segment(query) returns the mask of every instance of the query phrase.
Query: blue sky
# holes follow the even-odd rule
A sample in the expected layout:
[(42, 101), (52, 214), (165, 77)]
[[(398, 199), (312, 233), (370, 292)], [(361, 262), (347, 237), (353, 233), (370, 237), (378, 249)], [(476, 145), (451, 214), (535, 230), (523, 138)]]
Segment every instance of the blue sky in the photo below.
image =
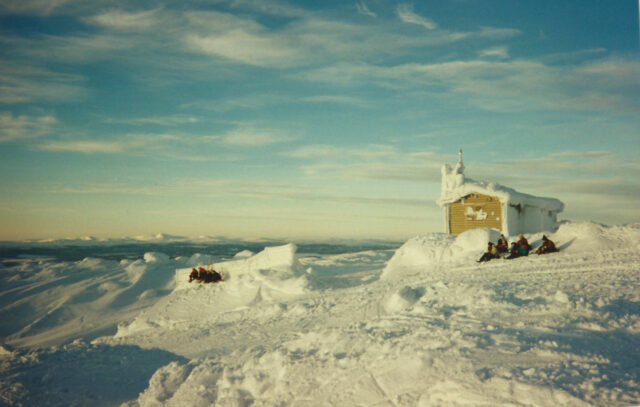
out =
[(441, 209), (434, 203), (440, 192), (440, 165), (456, 161), (458, 148), (463, 148), (467, 177), (496, 182), (530, 194), (555, 197), (566, 203), (560, 218), (618, 224), (640, 221), (640, 76), (638, 3), (633, 1), (536, 1), (448, 0), (413, 2), (375, 0), (343, 1), (206, 0), (153, 2), (138, 1), (4, 0), (0, 8), (0, 240), (83, 236), (114, 237), (164, 233), (191, 236), (318, 238), (343, 237), (403, 238), (444, 229)]

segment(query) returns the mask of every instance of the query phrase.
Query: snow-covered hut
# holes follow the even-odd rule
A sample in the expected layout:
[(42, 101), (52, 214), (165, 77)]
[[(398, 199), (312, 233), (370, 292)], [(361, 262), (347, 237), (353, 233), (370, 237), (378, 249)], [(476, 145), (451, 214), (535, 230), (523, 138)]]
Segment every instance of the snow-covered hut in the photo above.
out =
[(564, 204), (559, 200), (552, 198), (538, 197), (518, 192), (513, 189), (494, 183), (480, 182), (465, 178), (462, 157), (462, 150), (460, 150), (458, 163), (453, 169), (447, 164), (442, 165), (442, 187), (441, 196), (437, 203), (444, 209), (445, 228), (446, 232), (452, 234), (459, 234), (470, 229), (483, 227), (499, 229), (507, 236), (514, 236), (521, 233), (533, 233), (557, 229), (557, 214), (563, 210)]

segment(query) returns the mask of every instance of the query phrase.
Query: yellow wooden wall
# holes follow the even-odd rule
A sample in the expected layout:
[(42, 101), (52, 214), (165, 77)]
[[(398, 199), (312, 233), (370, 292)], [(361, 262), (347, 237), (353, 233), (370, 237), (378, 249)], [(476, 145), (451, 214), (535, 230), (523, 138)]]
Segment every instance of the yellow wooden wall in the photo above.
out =
[[(449, 219), (450, 233), (456, 235), (470, 229), (482, 227), (493, 228), (500, 230), (502, 229), (502, 214), (501, 203), (496, 197), (480, 194), (471, 194), (458, 201), (450, 204), (449, 213)], [(483, 218), (485, 213), (487, 219), (478, 219), (478, 213)]]

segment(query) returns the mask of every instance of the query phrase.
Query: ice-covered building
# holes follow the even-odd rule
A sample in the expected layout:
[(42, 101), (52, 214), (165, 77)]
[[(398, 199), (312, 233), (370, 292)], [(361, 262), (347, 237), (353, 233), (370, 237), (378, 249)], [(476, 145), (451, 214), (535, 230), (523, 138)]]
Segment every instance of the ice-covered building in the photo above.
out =
[(484, 227), (499, 229), (507, 236), (512, 236), (522, 233), (534, 233), (542, 231), (551, 231), (557, 229), (557, 214), (563, 210), (564, 204), (559, 200), (552, 198), (538, 197), (518, 192), (513, 189), (494, 183), (480, 182), (465, 178), (462, 157), (462, 150), (460, 150), (458, 163), (453, 169), (447, 163), (442, 166), (442, 189), (441, 196), (437, 203), (444, 209), (445, 229), (447, 233), (458, 234), (470, 229)]

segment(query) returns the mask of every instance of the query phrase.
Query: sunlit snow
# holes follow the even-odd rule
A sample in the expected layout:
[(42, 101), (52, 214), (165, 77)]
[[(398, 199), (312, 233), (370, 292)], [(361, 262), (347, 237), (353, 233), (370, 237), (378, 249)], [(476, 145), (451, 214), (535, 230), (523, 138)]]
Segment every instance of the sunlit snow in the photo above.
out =
[[(591, 405), (626, 406), (640, 402), (640, 225), (604, 226), (592, 223), (563, 223), (556, 232), (548, 235), (562, 251), (554, 254), (477, 263), (489, 239), (496, 241), (499, 231), (478, 228), (459, 235), (431, 234), (412, 238), (394, 250), (371, 250), (331, 255), (299, 254), (295, 244), (268, 247), (258, 252), (243, 251), (225, 261), (205, 253), (173, 258), (153, 251), (136, 260), (84, 259), (80, 261), (53, 262), (37, 258), (6, 262), (1, 266), (0, 394), (5, 405), (178, 406), (427, 406), (498, 405), (522, 406)], [(224, 272), (225, 282), (214, 284), (187, 283), (191, 266), (212, 266)], [(541, 233), (527, 236), (534, 247), (540, 245)]]

